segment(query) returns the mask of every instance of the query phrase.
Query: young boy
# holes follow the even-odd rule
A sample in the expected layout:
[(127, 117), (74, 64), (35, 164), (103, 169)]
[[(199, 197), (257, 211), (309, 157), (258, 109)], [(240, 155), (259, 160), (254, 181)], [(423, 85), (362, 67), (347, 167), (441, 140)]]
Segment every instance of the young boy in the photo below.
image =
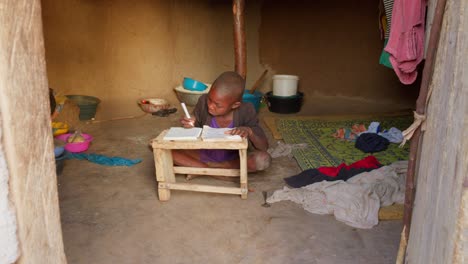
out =
[[(230, 127), (234, 129), (227, 131), (232, 135), (237, 135), (248, 138), (249, 142), (249, 146), (253, 147), (253, 151), (249, 151), (247, 165), (249, 173), (264, 170), (270, 165), (271, 159), (270, 155), (266, 152), (268, 148), (268, 141), (262, 129), (259, 125), (255, 109), (251, 103), (241, 103), (245, 85), (245, 81), (240, 75), (235, 72), (223, 72), (214, 82), (209, 93), (200, 97), (194, 111), (194, 116), (190, 119), (185, 117), (181, 119), (182, 125), (187, 128), (195, 126), (200, 127), (207, 125), (211, 127), (222, 128)], [(240, 164), (238, 150), (172, 150), (174, 163), (181, 166), (222, 168), (239, 168)], [(188, 180), (194, 176), (187, 176)]]

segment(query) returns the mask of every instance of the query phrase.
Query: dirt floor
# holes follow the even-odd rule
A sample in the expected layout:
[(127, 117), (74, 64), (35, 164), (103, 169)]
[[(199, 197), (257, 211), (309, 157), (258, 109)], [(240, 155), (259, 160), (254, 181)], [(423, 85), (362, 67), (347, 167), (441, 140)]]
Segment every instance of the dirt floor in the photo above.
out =
[[(262, 191), (272, 191), (283, 186), (283, 178), (298, 173), (299, 169), (295, 161), (286, 157), (275, 159), (272, 166), (265, 172), (249, 175), (249, 187), (253, 190), (246, 201), (237, 196), (229, 195), (173, 191), (169, 202), (159, 202), (157, 195), (153, 156), (148, 146), (151, 139), (155, 137), (164, 129), (178, 124), (179, 113), (166, 117), (158, 117), (149, 115), (136, 119), (88, 124), (82, 129), (95, 137), (89, 152), (113, 156), (144, 159), (140, 164), (130, 167), (108, 167), (77, 160), (66, 160), (63, 172), (58, 178), (62, 226), (66, 253), (69, 263), (236, 263), (395, 263), (402, 223), (398, 221), (384, 221), (370, 230), (355, 229), (335, 220), (333, 216), (314, 215), (305, 211), (299, 206), (291, 202), (274, 203), (268, 208), (260, 206), (263, 202)], [(364, 107), (357, 102), (353, 112), (386, 111), (385, 107), (378, 105)], [(235, 184), (208, 178), (198, 178), (191, 181), (233, 186)], [(323, 113), (332, 108), (326, 100), (317, 109), (323, 109)], [(265, 109), (261, 109), (261, 115), (272, 115)], [(180, 175), (177, 181), (186, 181)]]

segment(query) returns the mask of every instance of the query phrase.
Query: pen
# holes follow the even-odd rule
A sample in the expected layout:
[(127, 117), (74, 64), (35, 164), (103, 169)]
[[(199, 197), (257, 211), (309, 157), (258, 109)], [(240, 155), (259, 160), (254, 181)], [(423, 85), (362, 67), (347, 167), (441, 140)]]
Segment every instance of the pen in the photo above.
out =
[[(186, 118), (190, 119), (191, 117), (184, 102), (181, 102), (181, 105), (185, 114)], [(193, 122), (190, 122), (191, 125), (194, 126)]]

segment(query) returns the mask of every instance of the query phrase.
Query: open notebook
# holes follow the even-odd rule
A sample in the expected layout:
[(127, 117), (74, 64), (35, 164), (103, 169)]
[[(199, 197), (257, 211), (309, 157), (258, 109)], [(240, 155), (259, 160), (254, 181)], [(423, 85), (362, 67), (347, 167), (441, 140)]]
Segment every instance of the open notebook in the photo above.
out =
[(164, 137), (163, 139), (166, 140), (198, 140), (200, 137), (202, 130), (202, 128), (195, 127), (191, 128), (175, 127), (171, 127)]
[(240, 141), (243, 139), (238, 135), (229, 135), (224, 133), (233, 128), (212, 128), (208, 126), (204, 126), (203, 128), (193, 127), (195, 128), (171, 127), (166, 134), (163, 139), (166, 140), (197, 140), (201, 138), (204, 141)]
[(225, 134), (225, 132), (234, 129), (232, 128), (214, 128), (207, 126), (203, 126), (201, 137), (203, 141), (240, 141), (243, 139), (238, 135), (231, 135)]

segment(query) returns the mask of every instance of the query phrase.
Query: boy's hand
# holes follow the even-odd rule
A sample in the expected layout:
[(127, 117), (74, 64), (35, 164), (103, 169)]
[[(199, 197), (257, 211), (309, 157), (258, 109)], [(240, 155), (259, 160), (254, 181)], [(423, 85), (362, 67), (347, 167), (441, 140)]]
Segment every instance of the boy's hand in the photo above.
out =
[(188, 118), (184, 116), (180, 120), (181, 123), (184, 128), (190, 128), (194, 127), (195, 121), (196, 119), (194, 117)]
[(225, 134), (234, 135), (240, 135), (242, 137), (247, 138), (251, 136), (252, 136), (253, 132), (251, 128), (249, 127), (238, 127), (231, 130), (225, 132)]

